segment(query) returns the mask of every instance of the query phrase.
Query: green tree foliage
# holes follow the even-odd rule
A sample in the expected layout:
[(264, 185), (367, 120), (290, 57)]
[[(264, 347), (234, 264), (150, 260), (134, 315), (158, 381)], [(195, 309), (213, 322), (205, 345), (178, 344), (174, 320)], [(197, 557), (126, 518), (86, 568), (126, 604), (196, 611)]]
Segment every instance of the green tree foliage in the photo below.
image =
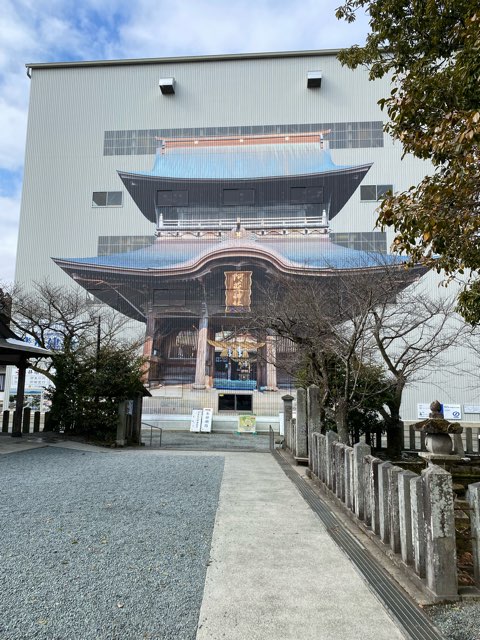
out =
[[(376, 364), (355, 360), (351, 367), (356, 375), (348, 377), (344, 361), (335, 354), (323, 351), (314, 355), (319, 360), (323, 360), (325, 364), (320, 373), (318, 367), (312, 365), (311, 354), (302, 354), (303, 363), (296, 373), (296, 386), (306, 388), (313, 383), (319, 386), (322, 403), (321, 411), (324, 430), (332, 429), (339, 432), (338, 412), (339, 408), (345, 412), (343, 416), (345, 422), (344, 433), (351, 445), (354, 441), (355, 431), (359, 434), (370, 432), (383, 425), (380, 414), (385, 404), (393, 400), (394, 386), (392, 378), (388, 376), (382, 366)], [(348, 386), (345, 394), (346, 382)], [(340, 425), (340, 436), (342, 429)]]
[(68, 353), (58, 354), (56, 358), (57, 366), (56, 386), (50, 389), (49, 394), (52, 403), (51, 414), (51, 426), (56, 431), (61, 430), (67, 433), (89, 435), (106, 441), (114, 439), (117, 426), (119, 402), (130, 399), (143, 392), (142, 378), (143, 358), (136, 355), (134, 347), (111, 346), (101, 347), (99, 351), (80, 354)]
[(325, 418), (333, 419), (341, 441), (347, 443), (355, 420), (371, 411), (378, 411), (383, 418), (390, 456), (398, 455), (403, 446), (403, 426), (400, 409), (405, 388), (429, 376), (434, 369), (444, 366), (454, 371), (454, 364), (443, 361), (443, 354), (451, 347), (461, 341), (467, 326), (454, 314), (455, 300), (444, 291), (434, 301), (428, 296), (420, 281), (412, 281), (423, 273), (423, 269), (404, 269), (401, 264), (391, 265), (379, 263), (375, 270), (336, 271), (335, 277), (299, 281), (287, 277), (279, 278), (264, 290), (264, 304), (254, 320), (260, 329), (268, 329), (281, 338), (295, 344), (295, 350), (287, 362), (277, 359), (275, 364), (294, 374), (299, 386), (318, 385)]
[[(405, 153), (431, 161), (434, 171), (418, 184), (402, 193), (388, 195), (380, 205), (379, 222), (382, 227), (393, 227), (396, 232), (394, 246), (397, 251), (407, 253), (414, 262), (421, 262), (451, 276), (480, 270), (480, 10), (478, 2), (467, 0), (348, 0), (336, 12), (337, 18), (352, 22), (358, 9), (369, 12), (371, 30), (364, 47), (355, 46), (340, 53), (339, 60), (351, 68), (367, 65), (371, 80), (387, 75), (393, 80), (391, 94), (379, 101), (390, 117), (385, 130), (402, 143)], [(478, 293), (469, 294), (469, 284), (459, 306), (470, 322), (480, 322), (480, 298)]]
[(31, 360), (31, 368), (43, 374), (52, 382), (49, 392), (51, 403), (49, 428), (58, 431), (87, 434), (107, 440), (115, 433), (119, 402), (132, 398), (142, 391), (142, 371), (145, 360), (137, 355), (139, 341), (126, 342), (121, 336), (127, 319), (113, 311), (93, 305), (86, 300), (85, 292), (78, 288), (66, 287), (43, 281), (26, 290), (16, 286), (9, 292), (12, 302), (9, 317), (12, 328), (20, 335), (51, 351), (51, 359)]

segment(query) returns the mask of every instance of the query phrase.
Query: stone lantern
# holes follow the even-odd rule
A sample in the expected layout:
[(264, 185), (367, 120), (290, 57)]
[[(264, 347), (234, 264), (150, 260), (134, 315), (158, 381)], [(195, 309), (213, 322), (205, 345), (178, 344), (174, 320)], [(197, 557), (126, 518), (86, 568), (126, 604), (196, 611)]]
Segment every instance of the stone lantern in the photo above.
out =
[(453, 423), (445, 419), (441, 411), (441, 405), (439, 401), (433, 401), (430, 406), (430, 410), (429, 418), (415, 424), (413, 429), (425, 433), (425, 445), (428, 452), (420, 452), (419, 455), (430, 461), (436, 462), (443, 461), (454, 461), (462, 459), (464, 453), (461, 435), (463, 428), (459, 423)]

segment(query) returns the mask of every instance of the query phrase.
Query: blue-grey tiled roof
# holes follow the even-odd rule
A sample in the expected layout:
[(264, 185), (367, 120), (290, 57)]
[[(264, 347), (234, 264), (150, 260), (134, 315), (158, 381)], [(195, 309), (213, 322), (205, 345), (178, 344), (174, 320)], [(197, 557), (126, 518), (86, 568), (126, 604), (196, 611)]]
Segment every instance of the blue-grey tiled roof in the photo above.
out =
[(80, 264), (102, 267), (144, 271), (155, 270), (161, 271), (188, 265), (202, 258), (214, 258), (218, 250), (227, 249), (234, 255), (236, 250), (243, 256), (250, 249), (257, 255), (257, 250), (280, 261), (288, 267), (308, 270), (369, 268), (387, 264), (395, 264), (406, 260), (398, 256), (355, 250), (332, 243), (326, 236), (307, 236), (294, 239), (290, 236), (274, 238), (270, 237), (263, 238), (250, 238), (239, 241), (216, 239), (183, 239), (159, 238), (155, 243), (145, 248), (129, 252), (93, 257), (63, 259), (72, 265)]
[(190, 179), (241, 179), (315, 174), (336, 171), (342, 171), (353, 167), (336, 165), (332, 161), (329, 150), (321, 148), (320, 143), (292, 143), (290, 144), (280, 144), (231, 146), (168, 148), (164, 154), (157, 154), (152, 171), (148, 172), (135, 172), (140, 175)]

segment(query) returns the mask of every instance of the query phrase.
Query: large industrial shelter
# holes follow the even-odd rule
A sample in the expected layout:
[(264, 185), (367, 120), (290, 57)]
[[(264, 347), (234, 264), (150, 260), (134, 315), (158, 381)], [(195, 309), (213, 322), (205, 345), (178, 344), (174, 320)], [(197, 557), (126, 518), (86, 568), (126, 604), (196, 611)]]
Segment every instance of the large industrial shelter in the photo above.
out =
[[(339, 65), (335, 51), (303, 52), (112, 61), (28, 64), (31, 94), (16, 280), (27, 284), (44, 276), (55, 282), (81, 286), (93, 304), (107, 304), (130, 318), (132, 332), (142, 330), (150, 363), (148, 379), (153, 397), (152, 410), (182, 421), (194, 408), (212, 407), (217, 417), (248, 411), (271, 423), (281, 407), (282, 390), (290, 388), (293, 380), (276, 364), (287, 358), (290, 346), (272, 336), (248, 330), (248, 314), (262, 303), (262, 289), (279, 274), (298, 279), (334, 277), (338, 270), (376, 269), (381, 261), (395, 261), (387, 252), (391, 239), (375, 227), (377, 201), (389, 190), (403, 190), (423, 178), (429, 166), (412, 158), (402, 159), (402, 150), (383, 132), (384, 116), (376, 102), (389, 92), (388, 81), (369, 82), (366, 69), (352, 71)], [(416, 418), (416, 403), (431, 401), (429, 392), (420, 387), (411, 391), (404, 418)]]

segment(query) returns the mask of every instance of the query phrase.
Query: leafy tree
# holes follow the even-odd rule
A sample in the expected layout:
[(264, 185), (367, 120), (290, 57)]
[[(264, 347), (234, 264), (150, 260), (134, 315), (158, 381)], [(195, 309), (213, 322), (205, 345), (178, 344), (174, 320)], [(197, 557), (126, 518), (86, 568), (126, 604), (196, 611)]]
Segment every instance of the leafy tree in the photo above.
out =
[(468, 327), (454, 314), (455, 302), (452, 297), (440, 296), (433, 301), (426, 293), (421, 282), (412, 282), (415, 273), (400, 266), (383, 264), (373, 271), (337, 272), (333, 278), (314, 279), (298, 282), (285, 277), (264, 291), (265, 301), (261, 314), (255, 319), (258, 325), (273, 330), (277, 335), (292, 341), (298, 350), (288, 365), (302, 387), (315, 382), (320, 388), (325, 415), (332, 414), (341, 440), (348, 443), (352, 417), (356, 411), (377, 410), (384, 418), (389, 454), (398, 455), (403, 447), (403, 426), (400, 409), (405, 388), (427, 377), (437, 368), (446, 364), (442, 357), (445, 351), (460, 341)]
[(43, 374), (53, 383), (48, 391), (51, 402), (50, 429), (72, 433), (86, 433), (108, 439), (116, 427), (118, 403), (141, 392), (144, 360), (137, 355), (140, 341), (125, 341), (121, 336), (127, 320), (110, 309), (100, 309), (86, 300), (85, 292), (77, 288), (69, 288), (43, 281), (35, 284), (29, 291), (15, 286), (9, 293), (12, 300), (10, 315), (11, 326), (23, 337), (51, 351), (50, 360), (31, 360), (31, 368)]
[(480, 6), (470, 0), (349, 0), (337, 9), (337, 18), (353, 21), (358, 10), (364, 9), (369, 13), (371, 30), (364, 47), (355, 46), (340, 53), (339, 60), (351, 68), (367, 65), (372, 80), (388, 75), (392, 80), (391, 94), (379, 101), (390, 118), (384, 129), (403, 145), (404, 152), (432, 162), (434, 171), (415, 186), (402, 193), (389, 195), (382, 201), (378, 220), (382, 227), (393, 227), (396, 232), (394, 247), (397, 251), (407, 253), (413, 262), (421, 262), (451, 276), (466, 273), (470, 278), (460, 299), (460, 310), (470, 323), (480, 322), (480, 283), (469, 273), (480, 268)]
[[(329, 407), (333, 414), (340, 441), (347, 443), (349, 439), (348, 417), (351, 410), (372, 403), (374, 396), (379, 397), (390, 383), (383, 379), (375, 358), (375, 348), (366, 331), (372, 309), (379, 300), (378, 296), (391, 298), (392, 292), (375, 286), (376, 277), (371, 273), (362, 272), (361, 265), (357, 264), (357, 269), (347, 273), (337, 272), (333, 277), (318, 279), (306, 279), (301, 283), (288, 277), (281, 278), (264, 290), (264, 304), (256, 319), (259, 326), (271, 330), (277, 335), (294, 343), (296, 347), (296, 356), (289, 361), (290, 369), (296, 378), (300, 370), (303, 379), (320, 387), (324, 411)], [(378, 275), (383, 274), (383, 269), (379, 266)], [(404, 271), (407, 283), (410, 276)]]

